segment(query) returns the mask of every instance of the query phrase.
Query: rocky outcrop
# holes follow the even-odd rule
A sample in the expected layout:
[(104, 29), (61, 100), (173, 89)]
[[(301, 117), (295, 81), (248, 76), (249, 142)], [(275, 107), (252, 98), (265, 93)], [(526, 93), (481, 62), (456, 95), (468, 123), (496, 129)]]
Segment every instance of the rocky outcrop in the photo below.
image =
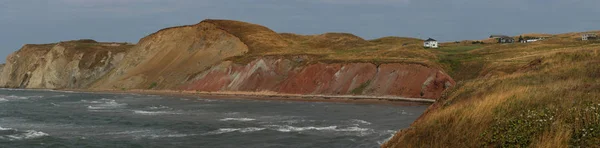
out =
[(0, 76), (0, 86), (15, 88), (86, 88), (108, 72), (123, 59), (124, 54), (127, 48), (132, 46), (125, 43), (98, 43), (92, 40), (81, 40), (77, 41), (71, 41), (54, 44), (32, 45), (25, 45), (18, 51), (8, 56), (6, 63)]
[(6, 65), (4, 64), (0, 64), (0, 74), (2, 74), (4, 66)]
[(311, 64), (300, 62), (304, 60), (281, 58), (259, 58), (246, 65), (242, 65), (227, 61), (215, 66), (208, 70), (192, 78), (191, 83), (187, 85), (183, 85), (180, 89), (206, 91), (269, 91), (294, 94), (314, 94), (345, 95), (349, 94), (381, 96), (391, 95), (418, 98), (429, 98), (434, 99), (438, 98), (445, 89), (455, 84), (451, 78), (440, 70), (415, 64), (392, 63), (377, 65), (369, 63), (315, 63)]

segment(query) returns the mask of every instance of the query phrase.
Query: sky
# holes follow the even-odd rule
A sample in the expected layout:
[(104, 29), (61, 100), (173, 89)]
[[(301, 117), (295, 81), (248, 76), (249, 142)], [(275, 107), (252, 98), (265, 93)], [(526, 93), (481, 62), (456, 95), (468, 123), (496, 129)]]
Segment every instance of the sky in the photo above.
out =
[(327, 32), (341, 32), (352, 33), (366, 39), (372, 39), (388, 36), (414, 37), (424, 39), (429, 37), (442, 41), (476, 40), (485, 38), (492, 34), (518, 35), (524, 33), (561, 33), (600, 30), (600, 0), (0, 0), (0, 61), (9, 54), (17, 50), (25, 44), (36, 44), (81, 39), (93, 39), (99, 41), (111, 41), (136, 43), (140, 38), (166, 27), (195, 24), (205, 19), (231, 19), (260, 24), (270, 28), (277, 32), (287, 32), (301, 34), (319, 34)]

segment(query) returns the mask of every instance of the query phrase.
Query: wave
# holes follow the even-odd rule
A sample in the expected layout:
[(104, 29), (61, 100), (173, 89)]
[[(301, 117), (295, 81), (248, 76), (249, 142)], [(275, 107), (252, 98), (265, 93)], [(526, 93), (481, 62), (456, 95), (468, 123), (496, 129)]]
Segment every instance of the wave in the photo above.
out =
[(5, 102), (10, 101), (4, 98), (1, 98), (0, 96), (0, 102)]
[(342, 128), (338, 128), (338, 126), (315, 127), (311, 126), (305, 127), (298, 127), (286, 125), (269, 125), (267, 126), (274, 128), (272, 129), (281, 132), (298, 132), (311, 130), (322, 131), (326, 131), (345, 132), (364, 132), (372, 130), (368, 128), (352, 127)]
[(286, 125), (271, 125), (269, 126), (274, 127), (274, 130), (282, 132), (296, 132), (310, 130), (315, 130), (319, 131), (324, 130), (333, 130), (337, 129), (337, 126), (319, 127), (311, 127), (313, 126), (307, 127), (297, 127)]
[(26, 100), (32, 98), (40, 98), (44, 96), (21, 96), (11, 95), (9, 96), (0, 96), (0, 98), (2, 98), (6, 100)]
[(236, 132), (246, 133), (260, 131), (267, 129), (265, 128), (253, 127), (250, 127), (246, 128), (221, 128), (215, 131), (209, 132), (202, 135), (215, 135), (227, 133)]
[(47, 136), (49, 136), (49, 134), (43, 132), (32, 130), (28, 130), (23, 133), (15, 134), (11, 135), (1, 136), (3, 139), (7, 139), (11, 141), (16, 140), (23, 140), (39, 138)]
[(364, 120), (356, 119), (352, 119), (351, 122), (362, 124), (366, 125), (370, 125), (373, 124), (369, 122)]
[(96, 105), (92, 105), (88, 106), (88, 109), (93, 110), (111, 109), (118, 108), (128, 105), (125, 103), (119, 103), (114, 100), (106, 99), (101, 99), (101, 101), (94, 101), (88, 102), (90, 101), (82, 100), (82, 101), (94, 104)]
[(12, 128), (6, 128), (0, 127), (0, 131), (12, 130)]
[(135, 110), (131, 110), (136, 114), (151, 115), (166, 114), (179, 114), (181, 113), (176, 113), (164, 111), (151, 111)]
[(159, 138), (178, 138), (191, 136), (195, 136), (197, 134), (169, 134), (165, 135), (151, 135), (148, 137), (156, 139)]
[(242, 122), (253, 121), (257, 119), (247, 118), (223, 118), (225, 119), (220, 119), (220, 121), (240, 121)]
[(391, 136), (381, 141), (377, 141), (378, 145), (382, 145), (392, 139), (395, 135), (394, 133), (393, 133), (389, 135)]
[(160, 109), (172, 109), (169, 107), (160, 105), (158, 106), (153, 106), (147, 108), (149, 109), (155, 110)]

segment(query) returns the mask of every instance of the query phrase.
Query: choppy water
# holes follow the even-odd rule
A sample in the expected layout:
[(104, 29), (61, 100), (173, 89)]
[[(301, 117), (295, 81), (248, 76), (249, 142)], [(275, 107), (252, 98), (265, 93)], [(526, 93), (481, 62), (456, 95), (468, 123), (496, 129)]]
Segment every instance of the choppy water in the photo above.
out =
[(0, 147), (138, 147), (206, 147), (210, 148), (229, 147), (336, 147), (344, 148), (355, 147), (377, 147), (399, 129), (406, 128), (425, 110), (426, 106), (404, 106), (328, 103), (242, 100), (218, 100), (164, 96), (125, 94), (102, 94), (0, 89)]

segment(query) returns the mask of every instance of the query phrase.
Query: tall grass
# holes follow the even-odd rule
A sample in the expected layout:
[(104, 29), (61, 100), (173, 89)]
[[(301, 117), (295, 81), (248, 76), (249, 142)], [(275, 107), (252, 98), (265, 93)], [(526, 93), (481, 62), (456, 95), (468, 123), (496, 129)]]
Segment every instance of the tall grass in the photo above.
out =
[[(458, 85), (443, 98), (431, 107), (411, 128), (399, 133), (382, 147), (591, 147), (600, 145), (600, 54), (600, 45), (592, 43), (580, 43), (571, 37), (563, 38), (556, 36), (551, 39), (533, 44), (493, 45), (484, 45), (478, 48), (466, 47), (454, 47), (445, 51), (438, 52), (441, 58), (453, 60), (457, 66), (453, 67), (451, 62), (445, 64), (452, 70), (455, 77), (459, 74), (469, 74), (474, 76), (459, 79)], [(478, 68), (469, 68), (474, 63), (478, 63), (482, 66)], [(542, 62), (532, 62), (537, 60)]]

